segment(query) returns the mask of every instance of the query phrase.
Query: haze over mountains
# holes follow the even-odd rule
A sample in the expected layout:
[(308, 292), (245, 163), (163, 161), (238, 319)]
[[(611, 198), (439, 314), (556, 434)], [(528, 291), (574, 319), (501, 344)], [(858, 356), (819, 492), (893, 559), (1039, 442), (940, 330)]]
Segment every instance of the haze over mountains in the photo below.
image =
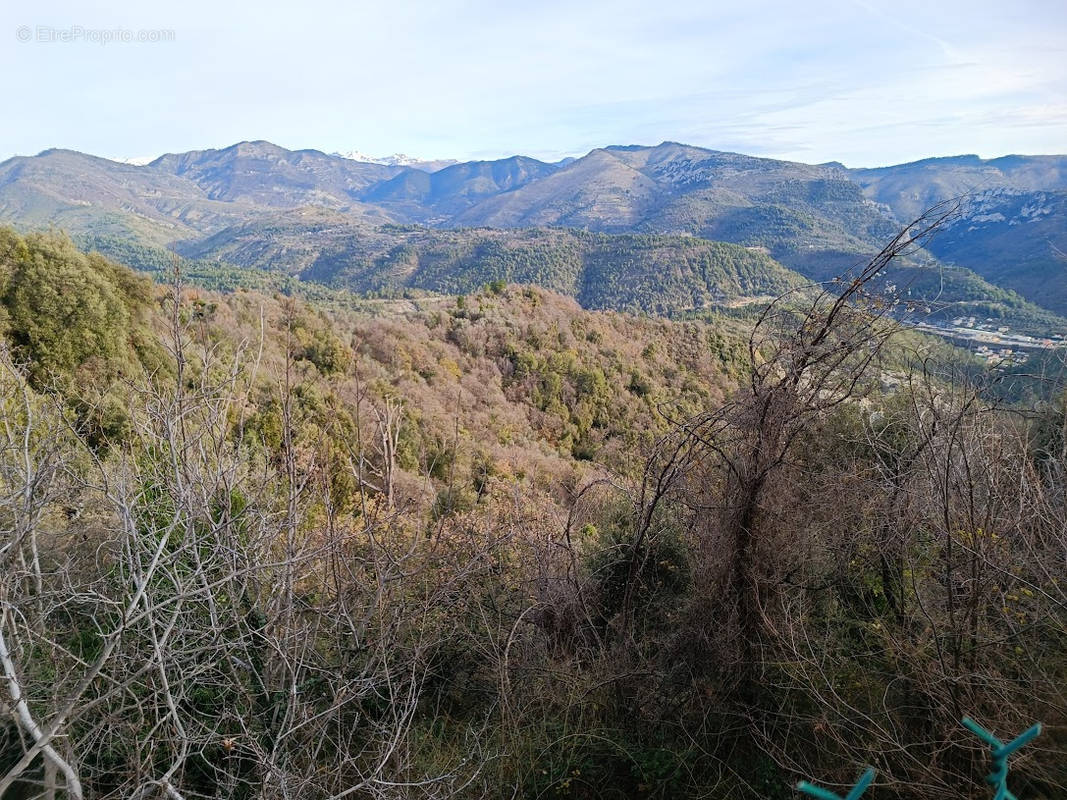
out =
[[(656, 235), (660, 260), (642, 262), (645, 269), (694, 251), (693, 237), (740, 246), (729, 254), (730, 292), (708, 287), (674, 294), (667, 310), (789, 285), (782, 270), (750, 285), (735, 278), (749, 269), (743, 253), (756, 250), (811, 279), (826, 280), (872, 255), (906, 222), (937, 201), (966, 194), (962, 215), (902, 272), (889, 277), (913, 288), (913, 297), (1005, 306), (1035, 318), (1042, 315), (1011, 292), (1049, 311), (1067, 315), (1067, 156), (1008, 156), (987, 161), (974, 156), (932, 159), (880, 169), (849, 169), (838, 163), (811, 165), (722, 152), (669, 142), (654, 146), (614, 146), (597, 149), (581, 158), (551, 164), (524, 156), (446, 165), (377, 163), (310, 150), (290, 151), (261, 140), (218, 149), (164, 155), (141, 167), (67, 150), (50, 150), (0, 163), (0, 219), (24, 228), (57, 226), (102, 248), (120, 240), (241, 266), (281, 270), (304, 278), (362, 289), (412, 286), (429, 289), (460, 286), (459, 273), (474, 279), (527, 279), (549, 264), (556, 283), (573, 285), (572, 296), (604, 296), (578, 285), (589, 281), (589, 259), (598, 260), (599, 279), (626, 283), (648, 251), (632, 234)], [(568, 228), (607, 236), (596, 240), (543, 231), (506, 234), (469, 231), (485, 227), (502, 230)], [(494, 261), (484, 255), (487, 242), (508, 256)], [(418, 233), (389, 226), (414, 226), (430, 230)], [(940, 271), (918, 269), (919, 264), (940, 266)]]

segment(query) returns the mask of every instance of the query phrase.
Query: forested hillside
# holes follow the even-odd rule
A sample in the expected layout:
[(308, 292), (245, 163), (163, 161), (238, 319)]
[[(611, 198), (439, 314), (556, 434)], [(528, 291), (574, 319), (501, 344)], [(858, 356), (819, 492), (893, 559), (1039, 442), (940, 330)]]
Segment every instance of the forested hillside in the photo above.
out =
[(434, 230), (425, 228), (390, 226), (374, 229), (346, 224), (333, 217), (320, 220), (311, 212), (296, 216), (288, 215), (223, 231), (182, 251), (192, 258), (213, 259), (243, 267), (289, 271), (305, 280), (360, 292), (394, 292), (408, 288), (451, 293), (473, 291), (493, 281), (533, 284), (573, 297), (585, 308), (666, 313), (727, 304), (756, 296), (777, 295), (802, 284), (804, 280), (759, 252), (728, 244), (678, 236), (606, 235), (559, 229), (502, 230), (490, 229)]
[[(449, 295), (317, 304), (267, 291), (208, 292), (160, 272), (154, 283), (55, 234), (0, 233), (0, 665), (0, 795), (6, 797), (139, 798), (788, 798), (798, 777), (851, 784), (863, 763), (879, 767), (871, 797), (972, 799), (988, 769), (987, 751), (958, 725), (969, 714), (1008, 738), (1040, 718), (1047, 730), (1011, 768), (1018, 797), (1058, 798), (1067, 790), (1067, 619), (1064, 409), (1060, 400), (1004, 409), (997, 383), (1012, 379), (938, 343), (900, 330), (874, 292), (908, 239), (826, 293), (797, 292), (752, 320), (674, 321), (587, 310), (557, 292), (507, 283), (520, 269), (475, 292), (458, 283)], [(633, 248), (688, 247), (692, 264), (742, 279), (743, 253), (698, 241), (632, 237)], [(615, 237), (565, 234), (590, 263)]]
[[(414, 226), (367, 226), (319, 209), (302, 209), (227, 228), (205, 240), (180, 246), (188, 273), (207, 286), (276, 287), (313, 295), (324, 287), (380, 296), (469, 292), (499, 281), (534, 284), (573, 297), (584, 307), (677, 316), (707, 309), (721, 310), (773, 298), (810, 282), (767, 256), (763, 247), (746, 247), (692, 237), (643, 234), (602, 234), (556, 228), (439, 230)], [(1008, 291), (989, 284), (965, 268), (929, 264), (929, 258), (915, 253), (888, 266), (878, 278), (877, 289), (926, 321), (973, 315), (1043, 336), (1067, 330), (1067, 320)], [(174, 266), (174, 253), (111, 235), (80, 235), (79, 242), (143, 271), (167, 273)], [(855, 257), (842, 252), (830, 258), (822, 251), (823, 264), (812, 255), (809, 274), (826, 283), (856, 267)]]

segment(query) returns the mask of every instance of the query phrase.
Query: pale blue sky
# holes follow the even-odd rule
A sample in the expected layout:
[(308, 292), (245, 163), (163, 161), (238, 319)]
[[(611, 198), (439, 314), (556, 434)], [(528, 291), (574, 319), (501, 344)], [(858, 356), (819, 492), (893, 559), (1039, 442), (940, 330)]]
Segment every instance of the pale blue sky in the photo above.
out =
[[(600, 1), (408, 0), (337, 2), (314, 0), (248, 3), (196, 0), (177, 2), (7, 0), (0, 11), (0, 70), (5, 77), (0, 158), (63, 146), (112, 157), (138, 157), (264, 138), (287, 147), (469, 159), (522, 153), (547, 158), (583, 153), (597, 146), (676, 140), (708, 147), (813, 162), (840, 160), (851, 166), (881, 165), (941, 154), (1067, 153), (1067, 0), (881, 2), (877, 0)], [(36, 42), (37, 27), (174, 31), (174, 41), (154, 43)]]

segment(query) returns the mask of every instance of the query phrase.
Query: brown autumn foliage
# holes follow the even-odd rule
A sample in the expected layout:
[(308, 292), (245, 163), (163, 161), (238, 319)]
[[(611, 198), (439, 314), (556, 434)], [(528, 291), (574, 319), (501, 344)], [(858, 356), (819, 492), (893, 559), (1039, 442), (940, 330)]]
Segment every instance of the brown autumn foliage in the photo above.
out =
[[(740, 321), (673, 322), (582, 311), (570, 301), (535, 288), (499, 287), (468, 297), (383, 302), (358, 314), (250, 292), (217, 295), (174, 283), (145, 296), (127, 276), (105, 292), (142, 322), (136, 336), (112, 337), (112, 365), (86, 360), (41, 374), (16, 315), (7, 314), (0, 378), (0, 797), (103, 798), (787, 797), (798, 776), (845, 785), (869, 762), (880, 770), (873, 797), (980, 798), (986, 757), (957, 723), (967, 713), (1007, 738), (1039, 718), (1048, 728), (1012, 769), (1018, 797), (1061, 797), (1067, 785), (1067, 611), (1063, 407), (1006, 408), (971, 364), (949, 375), (942, 350), (898, 332), (885, 302), (865, 295), (868, 278), (939, 221), (936, 215), (919, 221), (864, 272), (818, 296), (783, 298), (748, 332)], [(62, 259), (63, 242), (15, 239), (2, 268), (7, 281), (36, 249)], [(70, 269), (101, 269), (75, 258)]]

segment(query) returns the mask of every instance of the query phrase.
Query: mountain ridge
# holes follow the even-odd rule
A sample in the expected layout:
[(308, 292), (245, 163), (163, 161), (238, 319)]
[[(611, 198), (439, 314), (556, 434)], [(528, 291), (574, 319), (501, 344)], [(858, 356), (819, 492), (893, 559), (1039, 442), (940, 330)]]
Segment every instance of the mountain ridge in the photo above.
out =
[[(61, 226), (75, 235), (123, 236), (155, 246), (182, 248), (275, 212), (314, 207), (343, 215), (351, 222), (374, 226), (416, 224), (436, 229), (560, 227), (609, 234), (685, 235), (762, 249), (784, 265), (812, 279), (825, 280), (872, 256), (908, 220), (935, 202), (973, 190), (1046, 193), (1049, 208), (1061, 209), (1060, 194), (1067, 193), (1067, 156), (940, 157), (881, 168), (850, 169), (835, 162), (813, 165), (697, 147), (667, 140), (653, 147), (634, 144), (597, 147), (582, 157), (551, 163), (524, 156), (453, 164), (436, 171), (353, 160), (314, 149), (290, 150), (263, 140), (249, 140), (222, 148), (163, 154), (142, 167), (58, 148), (0, 163), (0, 220), (26, 227)], [(1016, 216), (963, 212), (980, 224), (961, 227), (932, 248), (927, 258), (971, 270), (1059, 313), (1067, 313), (1067, 291), (1047, 291), (1012, 264), (1013, 249), (1024, 247), (1022, 212), (1026, 203), (1015, 203)], [(1026, 263), (1051, 280), (1062, 280), (1057, 259), (1067, 248), (1067, 224), (1059, 210), (1040, 224), (1044, 249), (1027, 249)], [(989, 255), (975, 245), (975, 237), (997, 245)]]

